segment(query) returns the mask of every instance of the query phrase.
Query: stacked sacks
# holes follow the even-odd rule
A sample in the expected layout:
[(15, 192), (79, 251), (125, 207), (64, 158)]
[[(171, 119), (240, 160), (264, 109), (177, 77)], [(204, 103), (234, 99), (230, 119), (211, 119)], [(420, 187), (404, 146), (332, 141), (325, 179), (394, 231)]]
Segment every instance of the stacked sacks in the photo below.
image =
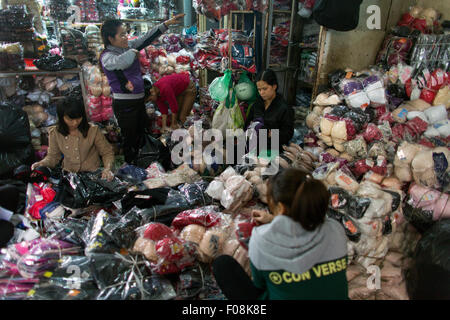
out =
[(105, 75), (102, 75), (98, 66), (95, 66), (89, 63), (85, 63), (83, 66), (83, 71), (85, 75), (89, 94), (87, 104), (87, 114), (92, 121), (97, 122), (107, 121), (111, 119), (113, 115), (111, 91), (109, 84)]
[(99, 59), (103, 46), (100, 33), (100, 29), (95, 25), (88, 25), (85, 30), (85, 36), (87, 40), (87, 45), (90, 52), (94, 53), (97, 60)]

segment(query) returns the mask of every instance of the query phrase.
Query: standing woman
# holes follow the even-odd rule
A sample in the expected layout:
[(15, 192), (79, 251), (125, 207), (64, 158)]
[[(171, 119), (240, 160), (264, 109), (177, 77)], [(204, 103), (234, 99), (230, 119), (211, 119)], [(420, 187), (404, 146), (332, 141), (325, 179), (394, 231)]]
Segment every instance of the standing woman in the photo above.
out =
[(100, 63), (110, 85), (113, 97), (113, 109), (124, 139), (124, 149), (125, 161), (130, 164), (135, 161), (139, 147), (139, 141), (149, 123), (148, 117), (146, 113), (144, 99), (144, 86), (139, 59), (139, 51), (143, 49), (164, 32), (168, 30), (168, 26), (178, 23), (185, 14), (180, 14), (164, 22), (151, 30), (143, 36), (137, 39), (128, 41), (126, 29), (121, 20), (108, 20), (103, 23), (101, 29), (101, 34), (105, 49), (100, 56)]
[[(290, 106), (289, 107), (281, 95), (277, 93), (278, 84), (275, 72), (270, 69), (268, 69), (257, 75), (256, 83), (259, 95), (248, 116), (245, 127), (247, 127), (253, 121), (262, 121), (263, 125), (262, 129), (267, 129), (269, 139), (271, 136), (271, 130), (278, 129), (279, 131), (279, 149), (281, 150), (282, 145), (287, 145), (292, 137), (294, 132), (294, 112)], [(270, 149), (270, 138), (268, 141), (268, 146)]]

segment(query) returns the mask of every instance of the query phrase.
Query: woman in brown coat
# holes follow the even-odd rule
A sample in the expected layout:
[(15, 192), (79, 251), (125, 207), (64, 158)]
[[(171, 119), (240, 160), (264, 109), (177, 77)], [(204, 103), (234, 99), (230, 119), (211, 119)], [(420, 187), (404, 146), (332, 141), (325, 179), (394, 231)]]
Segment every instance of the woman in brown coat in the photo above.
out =
[(113, 176), (111, 169), (114, 160), (114, 152), (112, 147), (103, 134), (98, 126), (94, 125), (88, 123), (82, 99), (70, 97), (57, 105), (58, 125), (49, 129), (49, 144), (47, 156), (42, 160), (33, 164), (31, 167), (33, 171), (36, 167), (42, 166), (52, 168), (56, 166), (63, 156), (62, 168), (67, 171), (73, 172), (94, 171), (100, 167), (100, 157), (102, 158), (103, 166), (102, 179), (112, 180)]

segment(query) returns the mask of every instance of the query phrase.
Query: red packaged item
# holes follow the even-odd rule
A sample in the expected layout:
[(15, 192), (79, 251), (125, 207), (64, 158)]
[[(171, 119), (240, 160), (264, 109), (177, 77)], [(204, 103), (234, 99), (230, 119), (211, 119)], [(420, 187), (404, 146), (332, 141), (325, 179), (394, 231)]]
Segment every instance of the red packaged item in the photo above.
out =
[(427, 24), (425, 19), (414, 19), (413, 23), (412, 24), (412, 28), (421, 31), (423, 33), (427, 33)]
[(327, 152), (324, 152), (320, 154), (319, 159), (321, 163), (326, 163), (335, 162), (336, 160), (336, 158), (334, 156)]
[(352, 168), (352, 173), (357, 177), (359, 177), (363, 175), (371, 169), (371, 166), (367, 163), (366, 159), (361, 159), (354, 163), (353, 167)]
[(239, 224), (238, 223), (236, 230), (236, 235), (239, 242), (247, 251), (248, 249), (248, 245), (253, 228), (257, 225), (253, 222), (244, 222)]
[(436, 96), (437, 92), (437, 91), (434, 90), (429, 88), (425, 88), (421, 90), (420, 99), (421, 99), (431, 104), (432, 104)]
[(380, 116), (378, 120), (378, 124), (383, 124), (386, 120), (391, 126), (394, 122), (395, 124), (395, 121), (393, 117), (391, 112), (387, 112)]
[(415, 136), (420, 136), (426, 131), (428, 127), (428, 123), (423, 120), (419, 117), (415, 117), (414, 119), (408, 121), (405, 125), (408, 131)]
[(179, 64), (189, 64), (190, 62), (190, 58), (187, 56), (179, 56), (176, 58), (176, 62)]
[(221, 220), (219, 214), (214, 210), (215, 206), (206, 206), (208, 207), (199, 208), (191, 210), (187, 210), (180, 213), (176, 216), (172, 222), (172, 227), (180, 230), (186, 226), (192, 224), (196, 224), (201, 225), (208, 228), (217, 225)]
[(354, 136), (356, 135), (357, 131), (353, 122), (351, 119), (346, 118), (342, 120), (344, 120), (346, 124), (347, 136), (347, 140), (353, 140)]
[(386, 105), (381, 104), (377, 105), (372, 104), (372, 108), (374, 108), (376, 112), (376, 119), (378, 119), (383, 116), (383, 115), (387, 113), (388, 109), (387, 111)]
[(381, 140), (383, 137), (382, 133), (378, 127), (374, 124), (373, 123), (369, 123), (364, 133), (363, 134), (364, 139), (369, 143), (376, 140)]
[(157, 241), (155, 246), (157, 255), (161, 258), (167, 261), (171, 262), (175, 262), (183, 258), (184, 254), (184, 248), (182, 242), (178, 238), (174, 237), (167, 237), (163, 239), (158, 241)]
[(397, 24), (399, 26), (408, 26), (408, 27), (412, 25), (415, 19), (408, 11), (407, 13), (403, 14), (402, 18), (400, 20)]
[(171, 229), (165, 225), (160, 223), (150, 223), (144, 232), (144, 238), (151, 239), (149, 240), (157, 241), (162, 239), (166, 237), (173, 237), (173, 233)]
[(398, 123), (392, 127), (392, 136), (394, 141), (397, 142), (404, 140), (405, 134), (405, 125), (403, 124)]

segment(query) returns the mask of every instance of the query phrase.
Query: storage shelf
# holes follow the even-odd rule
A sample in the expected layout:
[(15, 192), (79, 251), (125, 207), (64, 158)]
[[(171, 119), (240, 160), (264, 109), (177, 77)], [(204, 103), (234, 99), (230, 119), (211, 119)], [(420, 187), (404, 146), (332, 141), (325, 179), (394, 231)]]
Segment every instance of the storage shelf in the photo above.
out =
[(59, 71), (55, 71), (35, 70), (25, 70), (27, 69), (20, 71), (0, 71), (0, 78), (10, 77), (15, 76), (36, 75), (45, 75), (66, 74), (79, 74), (82, 70), (78, 68), (75, 69), (67, 69)]

